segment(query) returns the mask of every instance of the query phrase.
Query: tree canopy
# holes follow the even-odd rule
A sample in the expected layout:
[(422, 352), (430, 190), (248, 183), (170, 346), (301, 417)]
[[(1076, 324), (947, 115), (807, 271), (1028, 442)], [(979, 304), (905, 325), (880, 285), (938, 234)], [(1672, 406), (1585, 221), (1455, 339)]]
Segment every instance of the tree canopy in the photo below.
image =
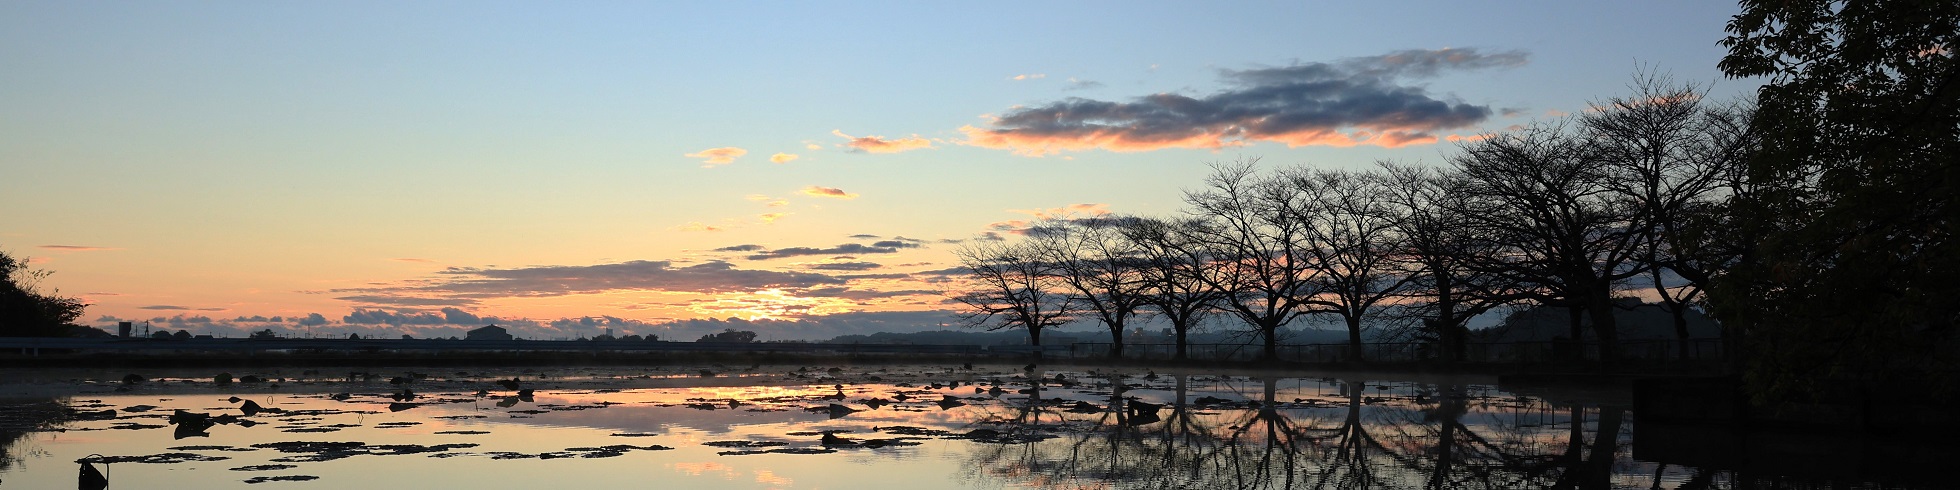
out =
[(78, 299), (59, 296), (57, 291), (41, 292), (38, 283), (52, 272), (30, 268), (25, 257), (18, 258), (5, 252), (0, 252), (0, 336), (21, 337), (63, 337), (80, 335), (85, 328), (75, 323), (87, 305)]
[(1740, 243), (1754, 244), (1711, 293), (1724, 324), (1749, 336), (1749, 377), (1771, 393), (1835, 378), (1871, 378), (1955, 371), (1955, 325), (1960, 321), (1960, 244), (1954, 226), (1960, 215), (1960, 89), (1960, 63), (1954, 51), (1960, 38), (1960, 3), (1893, 0), (1848, 2), (1748, 0), (1729, 24), (1722, 70), (1732, 77), (1770, 77), (1758, 93), (1759, 111), (1753, 123), (1763, 146), (1746, 165), (1747, 191), (1734, 203)]

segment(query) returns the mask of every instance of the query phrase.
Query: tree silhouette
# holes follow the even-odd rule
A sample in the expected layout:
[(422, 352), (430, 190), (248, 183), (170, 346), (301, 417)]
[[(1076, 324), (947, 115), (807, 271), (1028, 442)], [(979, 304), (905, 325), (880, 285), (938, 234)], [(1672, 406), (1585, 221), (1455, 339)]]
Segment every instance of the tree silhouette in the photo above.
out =
[(954, 251), (968, 273), (966, 289), (951, 298), (962, 306), (962, 319), (967, 325), (993, 330), (1020, 328), (1028, 332), (1031, 345), (1039, 346), (1043, 329), (1069, 323), (1079, 311), (1079, 306), (1066, 292), (1066, 286), (1058, 281), (1059, 274), (1054, 263), (1046, 259), (1044, 250), (1037, 243), (976, 240), (967, 243)]
[(1724, 325), (1746, 333), (1750, 352), (1749, 379), (1759, 392), (1771, 396), (1809, 389), (1827, 379), (1932, 377), (1945, 396), (1955, 395), (1955, 328), (1960, 319), (1960, 235), (1960, 56), (1960, 3), (1897, 0), (1778, 2), (1749, 0), (1729, 23), (1721, 69), (1731, 77), (1768, 77), (1758, 92), (1759, 111), (1751, 127), (1761, 135), (1761, 151), (1748, 161), (1746, 177), (1754, 191), (1736, 206), (1740, 243), (1753, 245), (1711, 294)]
[(1130, 218), (1092, 217), (1081, 219), (1052, 221), (1037, 226), (1030, 231), (1039, 235), (1033, 239), (1042, 252), (1041, 259), (1050, 263), (1058, 281), (1069, 293), (1071, 302), (1080, 306), (1085, 313), (1092, 313), (1110, 334), (1112, 346), (1109, 353), (1112, 358), (1122, 358), (1124, 350), (1124, 329), (1148, 298), (1143, 267), (1147, 263), (1141, 258), (1139, 246), (1122, 232)]
[(743, 330), (739, 331), (732, 328), (729, 328), (717, 333), (705, 334), (695, 342), (710, 343), (749, 343), (754, 342), (758, 335), (756, 332)]
[(50, 275), (52, 271), (31, 269), (26, 258), (18, 258), (0, 251), (0, 336), (29, 337), (61, 337), (81, 335), (92, 329), (75, 324), (87, 305), (77, 299), (58, 296), (58, 290), (44, 293), (39, 290), (39, 282)]
[(1256, 160), (1216, 165), (1204, 189), (1185, 194), (1193, 216), (1204, 224), (1193, 229), (1218, 274), (1202, 276), (1211, 288), (1224, 292), (1219, 307), (1246, 322), (1262, 343), (1262, 360), (1278, 361), (1278, 337), (1280, 328), (1309, 311), (1308, 301), (1319, 293), (1319, 271), (1308, 252), (1307, 224), (1295, 218), (1306, 203), (1299, 190), (1284, 180), (1256, 175)]
[(1440, 344), (1444, 360), (1454, 362), (1466, 361), (1467, 323), (1471, 318), (1518, 299), (1515, 283), (1500, 275), (1479, 270), (1471, 265), (1478, 259), (1498, 253), (1498, 245), (1477, 238), (1469, 220), (1461, 215), (1467, 207), (1461, 200), (1466, 198), (1464, 175), (1429, 167), (1383, 163), (1381, 167), (1384, 178), (1388, 180), (1384, 198), (1400, 209), (1399, 233), (1403, 236), (1403, 248), (1390, 258), (1400, 261), (1413, 281), (1402, 293), (1407, 303), (1393, 315), (1414, 322), (1416, 338)]
[(1173, 360), (1188, 359), (1188, 334), (1205, 315), (1216, 310), (1225, 292), (1211, 285), (1222, 282), (1217, 276), (1219, 269), (1212, 266), (1213, 259), (1207, 252), (1199, 238), (1203, 222), (1189, 219), (1144, 219), (1131, 220), (1124, 230), (1126, 237), (1137, 246), (1142, 265), (1139, 269), (1143, 290), (1143, 302), (1171, 323), (1176, 345)]
[(1385, 301), (1400, 295), (1419, 277), (1405, 270), (1395, 256), (1405, 252), (1409, 238), (1399, 225), (1408, 218), (1404, 209), (1393, 204), (1387, 176), (1378, 173), (1319, 170), (1315, 171), (1297, 170), (1283, 174), (1285, 180), (1308, 197), (1306, 205), (1294, 218), (1302, 222), (1307, 245), (1303, 248), (1318, 269), (1316, 295), (1306, 300), (1311, 312), (1340, 317), (1348, 334), (1350, 362), (1364, 362), (1362, 336), (1363, 325)]
[(1467, 198), (1461, 214), (1495, 254), (1476, 258), (1470, 267), (1505, 277), (1507, 281), (1528, 287), (1522, 294), (1543, 304), (1566, 307), (1573, 313), (1573, 340), (1579, 340), (1581, 312), (1588, 319), (1599, 344), (1600, 359), (1609, 364), (1617, 361), (1617, 326), (1613, 296), (1616, 283), (1645, 272), (1638, 260), (1645, 250), (1646, 218), (1628, 196), (1614, 191), (1616, 176), (1601, 164), (1601, 155), (1591, 142), (1562, 125), (1540, 125), (1496, 135), (1468, 145), (1451, 160), (1466, 177)]
[(1701, 300), (1714, 275), (1731, 265), (1738, 248), (1709, 232), (1730, 224), (1721, 222), (1723, 200), (1734, 193), (1736, 168), (1755, 150), (1755, 139), (1747, 127), (1752, 111), (1747, 105), (1710, 104), (1705, 101), (1706, 90), (1695, 85), (1676, 83), (1664, 76), (1649, 74), (1636, 76), (1631, 95), (1597, 101), (1579, 120), (1603, 167), (1612, 173), (1606, 184), (1644, 215), (1638, 222), (1646, 226), (1642, 258), (1655, 294), (1672, 317), (1681, 359), (1689, 358), (1687, 311)]

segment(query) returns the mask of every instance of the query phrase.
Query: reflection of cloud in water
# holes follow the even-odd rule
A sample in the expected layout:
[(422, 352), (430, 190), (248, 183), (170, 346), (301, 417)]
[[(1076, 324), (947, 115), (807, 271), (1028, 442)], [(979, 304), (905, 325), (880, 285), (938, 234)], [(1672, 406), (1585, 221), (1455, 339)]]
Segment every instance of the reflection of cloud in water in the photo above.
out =
[(792, 479), (778, 476), (769, 470), (755, 470), (755, 482), (785, 487), (793, 485), (794, 481)]
[(728, 466), (713, 462), (677, 462), (668, 465), (678, 471), (684, 473), (690, 476), (700, 476), (710, 473), (718, 473), (727, 479), (732, 479), (736, 476), (734, 470)]
[(823, 414), (798, 411), (752, 412), (740, 409), (702, 410), (678, 406), (669, 407), (616, 405), (605, 409), (553, 412), (523, 419), (511, 419), (504, 422), (536, 426), (577, 427), (609, 429), (648, 434), (667, 434), (673, 425), (717, 435), (733, 432), (734, 427), (745, 425), (817, 422), (828, 418)]

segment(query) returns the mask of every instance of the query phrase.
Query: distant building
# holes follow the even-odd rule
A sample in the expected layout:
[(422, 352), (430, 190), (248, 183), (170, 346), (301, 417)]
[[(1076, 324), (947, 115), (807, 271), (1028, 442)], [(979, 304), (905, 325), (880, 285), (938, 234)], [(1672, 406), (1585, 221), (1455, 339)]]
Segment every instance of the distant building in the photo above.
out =
[(493, 325), (483, 327), (468, 331), (464, 340), (513, 340), (513, 338), (504, 328)]
[[(1547, 341), (1571, 336), (1570, 317), (1566, 308), (1537, 306), (1513, 311), (1499, 326), (1475, 332), (1478, 341), (1489, 342)], [(1663, 305), (1643, 302), (1636, 298), (1617, 298), (1615, 302), (1614, 316), (1619, 340), (1673, 340), (1677, 338), (1671, 316)], [(1686, 315), (1689, 337), (1695, 339), (1720, 338), (1720, 326), (1699, 311), (1689, 310)], [(1589, 316), (1582, 316), (1581, 341), (1596, 341)]]

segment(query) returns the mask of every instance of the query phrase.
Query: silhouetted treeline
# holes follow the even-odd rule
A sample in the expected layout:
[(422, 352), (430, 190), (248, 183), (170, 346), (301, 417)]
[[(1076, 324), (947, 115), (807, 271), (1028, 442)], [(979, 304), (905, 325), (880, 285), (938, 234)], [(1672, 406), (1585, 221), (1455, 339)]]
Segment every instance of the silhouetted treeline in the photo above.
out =
[(1437, 345), (1445, 360), (1462, 359), (1465, 320), (1505, 304), (1565, 308), (1572, 340), (1593, 334), (1606, 364), (1617, 360), (1616, 296), (1656, 298), (1670, 313), (1678, 336), (1686, 339), (1691, 309), (1718, 317), (1733, 371), (1746, 371), (1760, 394), (1786, 393), (1835, 379), (1918, 376), (1951, 393), (1960, 357), (1953, 326), (1960, 321), (1960, 164), (1960, 65), (1954, 53), (1960, 3), (1897, 1), (1746, 2), (1730, 24), (1722, 70), (1730, 76), (1768, 78), (1754, 99), (1709, 101), (1704, 87), (1653, 75), (1636, 75), (1630, 94), (1598, 100), (1578, 115), (1473, 138), (1435, 167), (1385, 162), (1368, 171), (1256, 166), (1256, 160), (1217, 164), (1205, 182), (1185, 193), (1186, 211), (1167, 217), (1056, 217), (1021, 231), (1019, 241), (981, 241), (960, 251), (973, 281), (960, 297), (974, 326), (1026, 329), (1037, 344), (1040, 330), (1080, 319), (1103, 324), (1117, 344), (1132, 314), (1158, 314), (1184, 332), (1198, 316), (1226, 316), (1274, 353), (1277, 329), (1305, 316), (1346, 325), (1355, 361), (1361, 361), (1362, 330), (1381, 324)]
[(1723, 225), (1717, 214), (1735, 194), (1737, 168), (1755, 144), (1748, 131), (1751, 108), (1744, 103), (1712, 103), (1701, 88), (1649, 75), (1637, 79), (1633, 95), (1599, 101), (1583, 116), (1485, 136), (1462, 147), (1443, 168), (1384, 162), (1365, 171), (1329, 170), (1300, 166), (1263, 169), (1251, 160), (1218, 165), (1201, 188), (1186, 192), (1187, 212), (1166, 218), (1101, 216), (1050, 219), (1022, 231), (1022, 241), (971, 244), (960, 252), (976, 283), (960, 298), (974, 318), (994, 327), (1037, 330), (1080, 319), (1104, 325), (1118, 346), (1126, 323), (1136, 314), (1159, 314), (1181, 332), (1205, 314), (1230, 317), (1261, 342), (1272, 359), (1283, 327), (1307, 316), (1344, 326), (1353, 361), (1362, 361), (1363, 330), (1379, 324), (1400, 326), (1416, 338), (1436, 342), (1447, 360), (1461, 359), (1469, 318), (1507, 304), (1551, 305), (1570, 310), (1573, 340), (1589, 333), (1602, 342), (1601, 360), (1615, 361), (1615, 295), (1626, 295), (1631, 280), (1644, 277), (1677, 313), (1700, 303), (1708, 267), (1730, 260), (1692, 241), (1708, 235), (1704, 228)]

